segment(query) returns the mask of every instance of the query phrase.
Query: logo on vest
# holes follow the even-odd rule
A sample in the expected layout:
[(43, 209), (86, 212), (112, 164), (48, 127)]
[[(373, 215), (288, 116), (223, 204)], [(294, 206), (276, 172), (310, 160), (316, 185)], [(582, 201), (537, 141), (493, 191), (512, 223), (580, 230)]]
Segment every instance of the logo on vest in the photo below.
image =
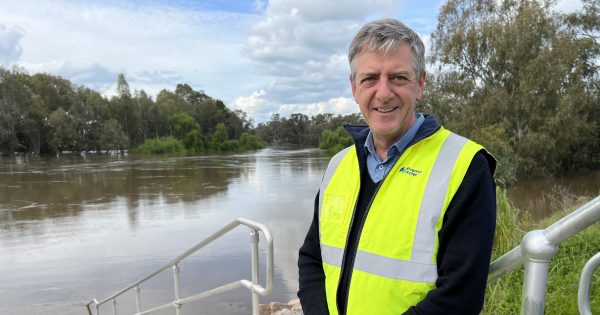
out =
[(423, 172), (420, 170), (415, 169), (408, 167), (404, 166), (400, 168), (399, 173), (406, 174), (413, 176), (416, 176)]

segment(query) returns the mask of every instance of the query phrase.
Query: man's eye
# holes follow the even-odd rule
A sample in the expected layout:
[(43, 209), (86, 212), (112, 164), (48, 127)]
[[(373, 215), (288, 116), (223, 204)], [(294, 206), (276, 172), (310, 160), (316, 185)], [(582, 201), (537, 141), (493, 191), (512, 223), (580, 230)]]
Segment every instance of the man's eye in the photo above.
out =
[(372, 82), (376, 80), (376, 77), (372, 76), (368, 76), (370, 77), (366, 77), (361, 80), (361, 83), (367, 83)]
[(399, 76), (401, 75), (392, 77), (392, 80), (400, 83), (405, 83), (409, 81), (407, 77), (403, 76)]

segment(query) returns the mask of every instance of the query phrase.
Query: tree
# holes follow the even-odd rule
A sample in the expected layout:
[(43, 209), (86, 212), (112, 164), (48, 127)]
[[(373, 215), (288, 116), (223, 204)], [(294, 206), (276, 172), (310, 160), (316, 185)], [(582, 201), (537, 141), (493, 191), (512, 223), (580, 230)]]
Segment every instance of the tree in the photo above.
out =
[(23, 111), (27, 108), (31, 102), (31, 98), (26, 88), (27, 75), (19, 72), (10, 72), (0, 68), (0, 151), (4, 151), (10, 155), (17, 151), (21, 151), (24, 146), (22, 139), (22, 130), (24, 119)]
[(140, 119), (140, 113), (136, 103), (133, 101), (128, 83), (122, 73), (119, 73), (117, 80), (117, 96), (112, 98), (110, 104), (113, 115), (122, 127), (130, 142), (134, 145), (140, 144), (142, 141), (142, 137), (140, 133), (139, 123)]
[(144, 90), (137, 92), (136, 93), (134, 100), (137, 104), (140, 114), (139, 118), (140, 120), (139, 125), (141, 137), (145, 140), (151, 137), (159, 137), (160, 133), (160, 129), (159, 127), (161, 122), (158, 107), (156, 104)]
[(334, 131), (324, 130), (321, 136), (321, 139), (319, 147), (324, 150), (328, 150), (328, 153), (332, 155), (353, 144), (355, 142), (350, 135), (345, 131), (343, 127), (339, 127)]
[(191, 150), (194, 152), (202, 152), (204, 148), (203, 142), (201, 138), (200, 131), (200, 126), (193, 117), (188, 114), (184, 113), (179, 113), (174, 115), (169, 118), (169, 122), (173, 129), (173, 136), (177, 139), (182, 141), (186, 149)]
[(432, 60), (437, 66), (436, 80), (428, 88), (426, 98), (432, 108), (438, 108), (449, 128), (467, 136), (490, 133), (480, 129), (490, 126), (504, 130), (508, 143), (517, 156), (519, 174), (547, 174), (589, 166), (599, 162), (597, 140), (600, 135), (598, 116), (593, 111), (595, 100), (589, 86), (598, 81), (592, 68), (597, 65), (598, 52), (590, 48), (589, 40), (579, 36), (568, 28), (565, 17), (552, 12), (552, 1), (546, 0), (495, 1), (491, 0), (449, 0), (441, 9), (436, 30), (432, 35)]
[(100, 137), (100, 142), (103, 149), (108, 150), (119, 150), (121, 151), (127, 149), (129, 146), (129, 140), (116, 119), (112, 118), (104, 123)]
[(222, 151), (226, 150), (226, 144), (229, 139), (227, 129), (224, 123), (218, 123), (215, 132), (212, 136), (211, 141), (211, 148), (214, 150), (218, 151)]
[(75, 124), (71, 116), (60, 107), (52, 112), (48, 118), (48, 123), (51, 131), (50, 136), (49, 144), (54, 152), (58, 155), (63, 151), (73, 149), (76, 145), (77, 134), (75, 128)]
[(100, 138), (104, 122), (109, 119), (108, 102), (101, 94), (86, 87), (80, 87), (76, 89), (77, 101), (74, 105), (71, 113), (74, 117), (77, 125), (78, 137), (81, 142), (81, 148), (85, 151), (100, 151), (102, 148)]

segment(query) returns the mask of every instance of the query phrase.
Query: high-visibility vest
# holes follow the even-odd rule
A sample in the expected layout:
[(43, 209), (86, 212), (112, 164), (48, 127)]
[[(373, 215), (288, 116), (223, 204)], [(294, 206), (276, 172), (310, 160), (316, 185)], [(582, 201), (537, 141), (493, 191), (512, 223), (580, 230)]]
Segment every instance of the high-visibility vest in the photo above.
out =
[[(475, 154), (483, 148), (470, 140), (441, 128), (435, 133), (406, 149), (379, 186), (372, 200), (361, 232), (348, 291), (346, 314), (400, 314), (423, 299), (427, 292), (434, 288), (437, 277), (437, 265), (438, 235), (446, 209), (460, 185)], [(359, 164), (355, 146), (350, 146), (332, 158), (322, 180), (319, 203), (319, 228), (327, 301), (330, 314), (338, 314), (336, 298), (345, 246), (360, 188)]]

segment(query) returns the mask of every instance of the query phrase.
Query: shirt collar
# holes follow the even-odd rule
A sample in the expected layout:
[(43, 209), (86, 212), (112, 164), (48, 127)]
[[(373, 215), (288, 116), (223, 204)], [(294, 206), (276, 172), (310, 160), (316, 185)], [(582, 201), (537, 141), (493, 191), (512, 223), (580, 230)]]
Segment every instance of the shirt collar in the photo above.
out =
[[(388, 149), (387, 156), (388, 161), (392, 156), (398, 155), (406, 149), (406, 147), (415, 136), (416, 133), (425, 120), (425, 119), (422, 113), (416, 113), (417, 118), (414, 124), (409, 128), (405, 134)], [(373, 136), (371, 131), (369, 131), (364, 147), (369, 154), (379, 159), (379, 157), (376, 152), (373, 141)]]

